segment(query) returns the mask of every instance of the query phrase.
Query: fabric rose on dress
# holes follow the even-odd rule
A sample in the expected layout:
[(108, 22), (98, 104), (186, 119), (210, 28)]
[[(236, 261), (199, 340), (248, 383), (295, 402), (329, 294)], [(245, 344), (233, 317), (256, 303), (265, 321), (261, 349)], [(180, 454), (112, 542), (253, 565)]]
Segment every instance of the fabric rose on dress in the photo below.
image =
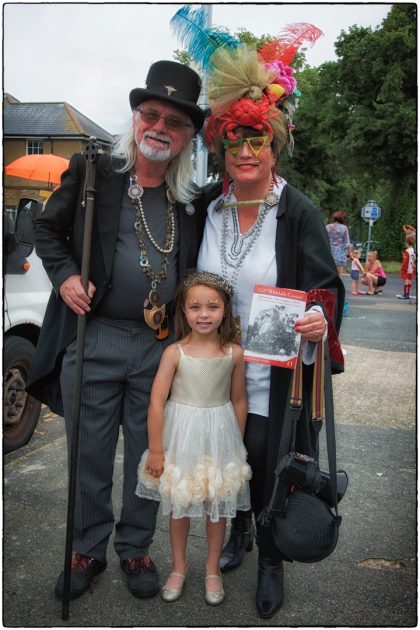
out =
[(164, 469), (164, 471), (160, 478), (159, 489), (160, 495), (163, 497), (170, 497), (171, 493), (172, 485), (178, 483), (181, 477), (181, 472), (179, 468), (173, 464), (168, 464)]
[(193, 503), (198, 503), (203, 502), (206, 498), (207, 493), (206, 482), (196, 480), (192, 480), (190, 485), (191, 501)]
[(191, 483), (185, 477), (172, 489), (172, 499), (175, 504), (178, 504), (183, 507), (187, 507), (191, 502)]
[(242, 485), (247, 481), (249, 481), (252, 477), (252, 470), (248, 463), (244, 463), (241, 468), (241, 475)]
[(192, 476), (194, 481), (201, 482), (206, 482), (208, 479), (208, 463), (206, 462), (207, 463), (198, 464), (194, 467)]
[(213, 466), (209, 466), (208, 471), (208, 496), (210, 500), (214, 499), (218, 495), (221, 488), (223, 484), (223, 479), (222, 475), (221, 470), (216, 468)]
[(240, 487), (242, 482), (241, 475), (241, 468), (238, 464), (233, 462), (229, 462), (225, 467), (223, 471), (223, 488), (222, 492), (227, 496), (230, 496), (238, 491)]

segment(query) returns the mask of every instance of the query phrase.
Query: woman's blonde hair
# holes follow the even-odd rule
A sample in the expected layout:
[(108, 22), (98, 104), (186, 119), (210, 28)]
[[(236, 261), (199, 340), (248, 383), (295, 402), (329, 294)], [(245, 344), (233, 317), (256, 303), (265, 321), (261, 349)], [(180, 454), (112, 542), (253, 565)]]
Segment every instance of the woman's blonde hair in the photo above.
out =
[(219, 328), (220, 342), (222, 346), (237, 339), (237, 329), (232, 312), (232, 297), (233, 291), (229, 284), (222, 278), (215, 274), (208, 272), (196, 272), (189, 275), (178, 287), (174, 303), (174, 321), (175, 337), (177, 341), (184, 338), (192, 331), (187, 322), (184, 311), (185, 302), (190, 288), (201, 285), (216, 290), (222, 299), (224, 304), (224, 316)]

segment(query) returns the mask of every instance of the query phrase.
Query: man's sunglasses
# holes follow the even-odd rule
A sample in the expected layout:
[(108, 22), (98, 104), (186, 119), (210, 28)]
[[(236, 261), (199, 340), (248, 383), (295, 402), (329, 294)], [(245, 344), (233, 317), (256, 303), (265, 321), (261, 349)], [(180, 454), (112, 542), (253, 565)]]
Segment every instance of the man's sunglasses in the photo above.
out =
[(268, 136), (264, 136), (248, 137), (242, 136), (234, 140), (232, 140), (225, 138), (222, 139), (223, 145), (226, 150), (230, 150), (229, 151), (234, 158), (241, 149), (244, 142), (246, 142), (255, 156), (258, 157), (259, 154), (264, 147), (270, 144), (271, 140)]
[(156, 124), (161, 118), (164, 119), (167, 129), (173, 131), (180, 131), (185, 127), (190, 128), (194, 128), (190, 123), (186, 123), (175, 115), (170, 114), (168, 115), (163, 115), (158, 111), (154, 109), (140, 109), (140, 108), (136, 110), (139, 114), (142, 121), (150, 125)]

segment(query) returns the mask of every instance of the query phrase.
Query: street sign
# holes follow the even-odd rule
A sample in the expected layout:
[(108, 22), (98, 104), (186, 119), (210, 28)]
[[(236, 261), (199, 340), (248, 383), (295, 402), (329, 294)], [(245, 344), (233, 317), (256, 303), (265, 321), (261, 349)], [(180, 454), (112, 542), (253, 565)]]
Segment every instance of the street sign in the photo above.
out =
[(362, 207), (361, 214), (362, 218), (367, 221), (369, 226), (368, 231), (368, 235), (367, 252), (370, 250), (371, 232), (373, 225), (376, 220), (380, 218), (381, 214), (381, 208), (378, 206), (377, 202), (373, 200), (369, 200), (363, 208)]
[(364, 220), (368, 222), (375, 221), (380, 218), (381, 214), (381, 209), (378, 205), (376, 201), (370, 199), (361, 211), (361, 215)]

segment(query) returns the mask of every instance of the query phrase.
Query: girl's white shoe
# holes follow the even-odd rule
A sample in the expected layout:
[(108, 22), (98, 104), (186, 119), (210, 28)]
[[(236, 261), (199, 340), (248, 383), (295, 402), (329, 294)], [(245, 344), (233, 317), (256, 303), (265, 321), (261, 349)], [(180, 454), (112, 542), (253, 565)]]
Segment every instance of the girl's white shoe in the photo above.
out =
[[(171, 572), (166, 583), (162, 588), (161, 593), (162, 599), (167, 602), (175, 602), (180, 598), (182, 594), (186, 576), (180, 573), (176, 572)], [(169, 587), (168, 584), (169, 579), (173, 576), (178, 577), (182, 579), (181, 585), (177, 587)]]
[[(218, 605), (222, 603), (225, 597), (225, 593), (223, 587), (222, 578), (220, 574), (218, 575), (207, 575), (205, 578), (206, 585), (205, 592), (205, 600), (207, 604), (214, 605)], [(219, 580), (220, 585), (220, 589), (216, 591), (209, 591), (207, 588), (207, 580), (214, 579)]]

